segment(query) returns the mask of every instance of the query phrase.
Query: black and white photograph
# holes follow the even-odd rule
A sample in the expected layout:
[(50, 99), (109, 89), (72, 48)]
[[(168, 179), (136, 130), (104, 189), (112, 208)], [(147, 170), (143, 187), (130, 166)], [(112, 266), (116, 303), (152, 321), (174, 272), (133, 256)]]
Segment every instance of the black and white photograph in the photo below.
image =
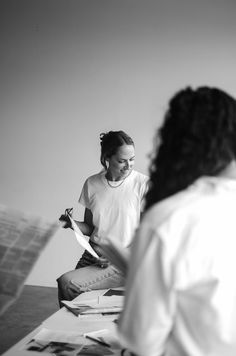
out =
[(236, 262), (236, 0), (0, 0), (0, 356), (32, 356), (38, 353), (65, 356), (85, 355), (148, 356), (236, 356), (236, 283), (234, 279)]

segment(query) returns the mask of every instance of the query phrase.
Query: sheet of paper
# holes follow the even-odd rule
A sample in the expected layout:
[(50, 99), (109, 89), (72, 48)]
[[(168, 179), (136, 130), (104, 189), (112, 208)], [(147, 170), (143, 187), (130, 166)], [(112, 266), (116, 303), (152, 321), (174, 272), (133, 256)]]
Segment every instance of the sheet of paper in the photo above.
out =
[(77, 240), (80, 245), (94, 256), (94, 257), (99, 258), (99, 257), (92, 247), (91, 246), (84, 235), (82, 233), (78, 226), (72, 218), (68, 215), (72, 225), (75, 235)]
[(62, 300), (62, 304), (68, 308), (70, 310), (76, 315), (82, 314), (86, 314), (113, 313), (118, 313), (122, 311), (123, 307), (123, 299), (121, 302), (120, 300), (117, 302), (107, 301), (100, 303), (86, 303), (86, 305), (77, 303), (73, 302), (75, 301), (70, 301)]
[(120, 311), (119, 313), (99, 314), (82, 314), (78, 315), (78, 319), (84, 321), (84, 320), (89, 321), (93, 323), (97, 321), (109, 321), (114, 322), (119, 318), (120, 314)]
[(91, 309), (84, 310), (86, 311), (81, 312), (82, 315), (93, 314), (110, 314), (112, 313), (117, 314), (121, 312), (123, 308), (121, 307), (111, 306), (109, 307), (105, 306), (101, 307), (99, 304), (96, 308), (94, 305)]
[(43, 218), (22, 212), (15, 209), (9, 208), (3, 205), (0, 205), (0, 316), (13, 303), (20, 294), (23, 288), (24, 283), (41, 252), (49, 240), (60, 226), (60, 224), (56, 221), (48, 221)]
[(123, 305), (124, 300), (124, 296), (103, 296), (99, 298), (99, 300), (98, 304), (100, 307), (105, 306), (111, 306), (122, 307)]
[(91, 332), (85, 333), (84, 336), (89, 336), (95, 339), (97, 339), (108, 344), (113, 348), (111, 349), (117, 349), (121, 348), (121, 344), (120, 344), (116, 326), (114, 324), (108, 329), (104, 329), (98, 330)]
[(39, 333), (35, 335), (35, 337), (22, 347), (23, 350), (40, 352), (53, 355), (74, 356), (78, 355), (79, 351), (83, 348), (86, 341), (84, 337), (77, 334), (79, 333), (71, 332), (70, 333), (63, 331), (64, 332), (50, 330), (43, 328)]
[(88, 306), (88, 304), (84, 305), (86, 304), (81, 305), (83, 304), (79, 304), (72, 301), (63, 300), (61, 301), (63, 305), (67, 306), (72, 309), (78, 309), (80, 307), (84, 306)]
[(35, 337), (35, 339), (45, 341), (57, 341), (75, 343), (81, 343), (81, 341), (84, 341), (82, 337), (82, 334), (78, 334), (78, 332), (71, 332), (61, 331), (51, 330), (46, 328), (42, 328), (39, 332)]
[[(113, 300), (113, 297), (116, 297), (116, 292), (122, 295), (120, 296), (123, 296), (124, 291), (124, 287), (115, 287), (117, 288), (107, 289), (94, 290), (86, 292), (85, 292), (76, 297), (73, 301), (74, 304), (81, 305), (94, 305), (99, 303), (103, 298), (103, 296), (107, 296), (108, 293), (112, 298)], [(106, 297), (105, 300), (107, 300)]]
[(118, 314), (122, 311), (123, 307), (124, 299), (124, 288), (120, 287), (122, 288), (118, 288), (103, 290), (93, 291), (84, 293), (85, 297), (81, 299), (81, 295), (74, 299), (75, 300), (69, 301), (63, 300), (62, 304), (74, 314), (77, 316), (93, 314)]

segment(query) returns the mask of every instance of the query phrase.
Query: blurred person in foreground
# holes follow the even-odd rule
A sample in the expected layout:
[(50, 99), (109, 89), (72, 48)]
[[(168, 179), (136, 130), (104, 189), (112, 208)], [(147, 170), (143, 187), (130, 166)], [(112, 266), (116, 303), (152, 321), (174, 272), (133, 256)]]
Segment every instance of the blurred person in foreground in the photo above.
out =
[(132, 246), (124, 309), (118, 323), (118, 329), (122, 344), (133, 354), (143, 356), (236, 356), (236, 281), (234, 274), (236, 267), (236, 145), (236, 100), (221, 89), (206, 87), (200, 87), (195, 90), (188, 87), (176, 93), (171, 99), (163, 123), (157, 135), (157, 146), (150, 168), (150, 188), (147, 194), (145, 212)]

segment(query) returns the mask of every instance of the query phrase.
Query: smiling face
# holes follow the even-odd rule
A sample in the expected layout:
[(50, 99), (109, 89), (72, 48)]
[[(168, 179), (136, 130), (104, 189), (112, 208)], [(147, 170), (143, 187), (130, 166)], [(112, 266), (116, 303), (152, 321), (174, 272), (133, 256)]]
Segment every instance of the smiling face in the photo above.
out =
[(131, 172), (133, 168), (135, 159), (135, 150), (133, 145), (129, 145), (125, 144), (118, 148), (117, 152), (109, 158), (105, 159), (108, 163), (107, 175), (107, 179), (116, 181), (121, 180), (127, 177)]

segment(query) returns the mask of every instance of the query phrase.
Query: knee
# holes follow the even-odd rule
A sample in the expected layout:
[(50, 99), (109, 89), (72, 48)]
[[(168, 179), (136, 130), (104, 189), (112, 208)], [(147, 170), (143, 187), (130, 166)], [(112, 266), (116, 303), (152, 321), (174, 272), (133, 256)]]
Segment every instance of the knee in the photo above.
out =
[(58, 289), (58, 295), (59, 303), (61, 306), (61, 300), (72, 300), (73, 298), (70, 291), (71, 279), (70, 274), (69, 272), (62, 275), (57, 279)]
[(60, 276), (57, 280), (58, 287), (59, 289), (63, 289), (70, 284), (71, 278), (69, 272), (66, 273)]
[(75, 271), (71, 271), (64, 274), (57, 279), (58, 289), (58, 295), (59, 301), (64, 300), (71, 300), (83, 292), (83, 290), (81, 290), (80, 286), (74, 283), (73, 279), (75, 276)]

